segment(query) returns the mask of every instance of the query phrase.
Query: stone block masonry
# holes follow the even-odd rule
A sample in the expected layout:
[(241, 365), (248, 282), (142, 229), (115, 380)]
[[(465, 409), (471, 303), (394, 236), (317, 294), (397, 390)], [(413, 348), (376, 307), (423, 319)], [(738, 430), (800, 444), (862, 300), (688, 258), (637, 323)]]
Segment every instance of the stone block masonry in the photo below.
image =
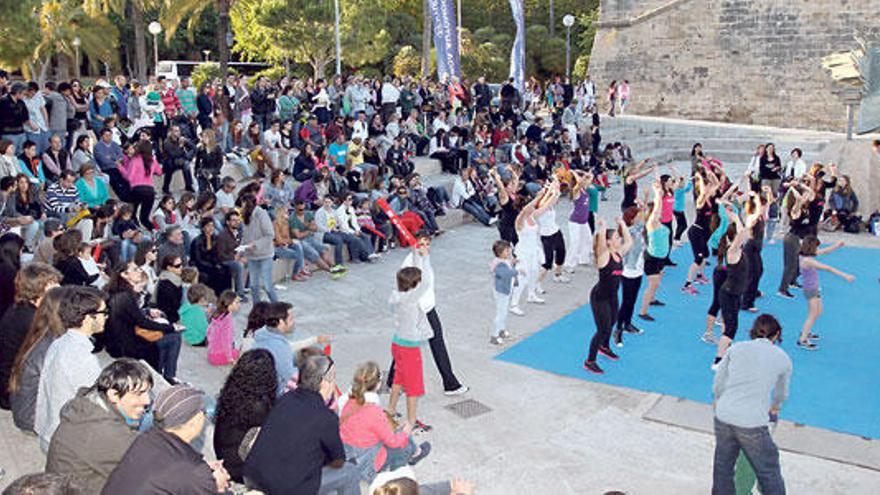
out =
[[(833, 52), (846, 51), (855, 48), (854, 34), (858, 30), (874, 37), (880, 37), (880, 2), (873, 0), (602, 0), (599, 25), (590, 60), (590, 74), (602, 97), (611, 80), (629, 79), (632, 92), (628, 113), (809, 129), (843, 131), (846, 124), (846, 109), (835, 94), (828, 75), (821, 65), (821, 58)], [(608, 99), (602, 99), (600, 109), (607, 111)]]

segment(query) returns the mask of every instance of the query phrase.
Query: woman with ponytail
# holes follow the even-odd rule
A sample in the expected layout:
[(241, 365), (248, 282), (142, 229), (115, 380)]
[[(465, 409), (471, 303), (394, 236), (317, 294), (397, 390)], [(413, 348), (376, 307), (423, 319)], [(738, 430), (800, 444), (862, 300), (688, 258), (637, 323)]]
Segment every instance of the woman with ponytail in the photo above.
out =
[(362, 480), (371, 482), (379, 471), (394, 470), (407, 465), (414, 465), (426, 457), (430, 451), (430, 442), (423, 442), (417, 447), (412, 439), (413, 425), (406, 423), (398, 429), (380, 405), (377, 391), (381, 381), (379, 366), (373, 361), (359, 365), (354, 375), (353, 382), (347, 401), (341, 405), (340, 424), (340, 436), (345, 446), (348, 458), (356, 458)]

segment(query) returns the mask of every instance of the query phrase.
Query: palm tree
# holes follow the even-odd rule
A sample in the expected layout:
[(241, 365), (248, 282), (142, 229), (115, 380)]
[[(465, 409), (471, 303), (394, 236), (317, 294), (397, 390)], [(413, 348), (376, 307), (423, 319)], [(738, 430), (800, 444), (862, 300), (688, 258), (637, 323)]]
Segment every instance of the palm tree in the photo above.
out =
[(226, 77), (229, 58), (229, 44), (226, 39), (229, 31), (229, 12), (236, 0), (162, 0), (163, 4), (160, 13), (160, 21), (165, 29), (166, 39), (170, 40), (184, 20), (188, 18), (186, 27), (188, 31), (193, 32), (200, 19), (202, 13), (208, 9), (214, 9), (218, 15), (218, 25), (216, 29), (218, 53), (221, 73)]
[(145, 13), (147, 9), (157, 8), (160, 4), (160, 0), (85, 0), (84, 5), (89, 12), (113, 12), (125, 19), (130, 19), (134, 30), (135, 68), (135, 76), (142, 81), (146, 81), (148, 73), (145, 21)]
[(80, 50), (92, 60), (99, 60), (106, 63), (116, 63), (117, 53), (114, 49), (118, 35), (116, 27), (104, 16), (91, 14), (84, 8), (82, 3), (75, 0), (50, 0), (42, 3), (37, 13), (39, 29), (39, 40), (25, 68), (31, 78), (36, 78), (41, 84), (46, 79), (53, 57), (67, 57), (73, 60), (75, 53), (73, 39), (80, 38)]

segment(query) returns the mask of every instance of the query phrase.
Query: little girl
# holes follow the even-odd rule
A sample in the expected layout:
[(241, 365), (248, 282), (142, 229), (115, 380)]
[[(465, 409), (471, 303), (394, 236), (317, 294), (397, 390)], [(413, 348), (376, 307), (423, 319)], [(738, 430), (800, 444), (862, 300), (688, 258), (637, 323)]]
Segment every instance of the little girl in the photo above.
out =
[(89, 284), (101, 290), (106, 285), (108, 278), (103, 273), (99, 264), (97, 263), (92, 254), (92, 246), (86, 243), (82, 243), (79, 250), (78, 257), (86, 273), (91, 277), (95, 277), (94, 281)]
[(496, 305), (496, 311), (494, 321), (494, 330), (489, 342), (494, 345), (502, 345), (505, 339), (511, 337), (506, 328), (507, 315), (510, 305), (512, 287), (517, 278), (517, 271), (515, 267), (517, 260), (512, 258), (512, 247), (508, 241), (499, 240), (494, 243), (492, 250), (495, 257), (491, 266), (494, 276), (494, 290)]
[(364, 199), (359, 202), (355, 212), (357, 217), (357, 221), (361, 228), (362, 232), (366, 233), (370, 238), (373, 245), (374, 252), (379, 253), (384, 252), (388, 250), (388, 241), (393, 234), (392, 226), (389, 222), (379, 226), (376, 222), (370, 207), (370, 199)]
[(239, 351), (235, 346), (234, 337), (233, 316), (238, 310), (240, 306), (240, 299), (234, 291), (226, 290), (220, 296), (206, 333), (208, 345), (208, 360), (210, 364), (217, 366), (232, 364), (239, 357)]
[(828, 248), (818, 249), (820, 242), (816, 236), (811, 235), (804, 238), (801, 245), (799, 263), (802, 285), (802, 291), (807, 301), (808, 307), (808, 315), (803, 325), (797, 346), (808, 350), (815, 350), (819, 347), (809, 339), (819, 339), (818, 335), (811, 333), (812, 328), (823, 309), (820, 292), (818, 270), (825, 270), (843, 278), (851, 283), (855, 277), (823, 263), (816, 261), (815, 256), (827, 254), (844, 246), (844, 242), (840, 241)]
[(404, 267), (397, 272), (397, 288), (392, 293), (389, 300), (393, 314), (392, 318), (395, 330), (391, 347), (392, 356), (395, 362), (395, 372), (388, 407), (391, 414), (395, 414), (397, 403), (402, 391), (407, 395), (407, 420), (418, 430), (426, 432), (432, 428), (417, 419), (417, 405), (419, 397), (424, 396), (424, 389), (421, 348), (425, 341), (433, 336), (432, 330), (428, 324), (426, 315), (419, 306), (419, 301), (432, 285), (432, 271), (428, 269), (424, 272), (417, 267)]

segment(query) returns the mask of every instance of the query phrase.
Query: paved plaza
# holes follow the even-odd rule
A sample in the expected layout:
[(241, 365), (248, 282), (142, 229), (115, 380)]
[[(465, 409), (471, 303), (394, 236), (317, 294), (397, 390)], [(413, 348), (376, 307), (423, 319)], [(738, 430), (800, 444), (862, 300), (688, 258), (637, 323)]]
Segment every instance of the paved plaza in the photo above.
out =
[[(553, 375), (493, 359), (500, 349), (489, 345), (488, 338), (494, 308), (489, 277), (490, 246), (497, 232), (472, 222), (456, 227), (435, 241), (431, 255), (437, 276), (438, 307), (456, 373), (472, 390), (465, 397), (445, 398), (433, 362), (425, 357), (427, 396), (420, 402), (421, 416), (436, 428), (426, 436), (434, 445), (433, 453), (416, 470), (422, 482), (460, 476), (476, 481), (479, 493), (492, 494), (600, 494), (612, 489), (632, 494), (706, 494), (710, 488), (714, 440), (710, 434), (643, 418), (661, 397), (653, 394)], [(308, 283), (290, 284), (280, 297), (294, 304), (298, 324), (293, 339), (329, 332), (335, 336), (331, 353), (338, 364), (340, 386), (345, 388), (357, 364), (371, 358), (386, 367), (390, 359), (390, 318), (386, 303), (395, 272), (405, 253), (399, 248), (374, 265), (355, 265), (345, 279), (333, 282), (321, 274)], [(880, 471), (783, 451), (782, 468), (791, 494), (872, 494), (880, 484)], [(510, 329), (518, 340), (541, 329), (585, 303), (596, 276), (594, 268), (579, 268), (571, 285), (547, 283), (547, 305), (526, 305), (526, 317), (510, 317)], [(0, 412), (0, 464), (7, 472), (0, 485), (21, 474), (41, 470), (43, 461), (35, 438), (24, 436), (13, 427), (9, 412)], [(179, 376), (215, 395), (228, 369), (208, 366), (204, 349), (183, 348)], [(466, 420), (446, 408), (467, 399), (475, 400), (492, 410)], [(618, 203), (616, 190), (601, 207), (601, 214), (610, 221)], [(863, 235), (845, 237), (853, 245), (880, 246), (879, 239)], [(558, 213), (562, 220), (569, 207), (567, 200)], [(248, 304), (237, 319), (242, 329)], [(626, 366), (626, 349), (620, 362), (609, 367)], [(877, 458), (877, 445), (867, 452)]]

